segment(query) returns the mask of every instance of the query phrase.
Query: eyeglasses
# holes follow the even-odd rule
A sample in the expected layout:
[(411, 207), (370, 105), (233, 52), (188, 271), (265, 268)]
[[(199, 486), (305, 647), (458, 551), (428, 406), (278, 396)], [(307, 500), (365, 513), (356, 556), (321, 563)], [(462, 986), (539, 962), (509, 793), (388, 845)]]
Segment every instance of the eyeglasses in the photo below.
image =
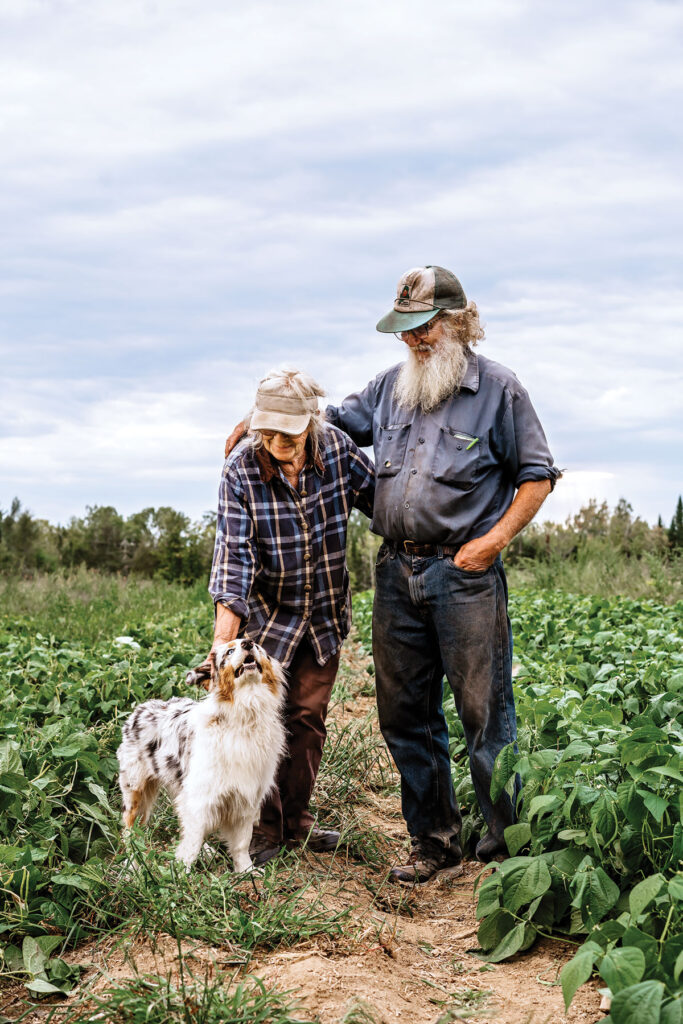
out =
[(261, 436), (264, 440), (271, 441), (277, 436), (281, 437), (286, 441), (290, 441), (294, 442), (302, 438), (306, 434), (306, 430), (296, 435), (292, 435), (281, 431), (261, 430), (260, 432)]
[(430, 332), (435, 324), (439, 322), (442, 318), (441, 314), (438, 314), (426, 323), (420, 326), (407, 331), (400, 332), (396, 332), (399, 338), (404, 334), (409, 334), (413, 335), (419, 339), (425, 338)]

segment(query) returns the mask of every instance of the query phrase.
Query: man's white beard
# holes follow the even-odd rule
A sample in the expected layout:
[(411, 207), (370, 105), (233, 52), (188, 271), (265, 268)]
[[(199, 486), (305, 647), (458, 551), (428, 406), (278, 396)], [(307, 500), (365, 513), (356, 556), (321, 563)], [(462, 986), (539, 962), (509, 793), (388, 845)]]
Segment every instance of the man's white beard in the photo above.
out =
[(435, 409), (448, 396), (459, 390), (467, 368), (467, 349), (457, 341), (446, 342), (442, 341), (431, 353), (424, 362), (419, 361), (415, 351), (411, 349), (405, 362), (399, 372), (394, 387), (394, 396), (400, 405), (409, 409), (414, 409), (419, 405), (425, 413)]

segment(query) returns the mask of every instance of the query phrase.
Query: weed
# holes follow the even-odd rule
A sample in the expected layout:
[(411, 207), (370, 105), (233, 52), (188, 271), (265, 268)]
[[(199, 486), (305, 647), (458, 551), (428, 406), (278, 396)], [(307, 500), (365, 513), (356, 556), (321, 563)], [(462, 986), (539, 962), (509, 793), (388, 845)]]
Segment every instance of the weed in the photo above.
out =
[(344, 1014), (340, 1019), (339, 1024), (376, 1024), (381, 1019), (374, 1008), (366, 1001), (359, 998), (354, 998), (350, 1003)]
[(266, 988), (261, 979), (248, 977), (236, 984), (234, 978), (218, 974), (212, 979), (206, 974), (203, 979), (196, 979), (188, 967), (183, 967), (181, 958), (179, 977), (174, 981), (170, 975), (145, 974), (119, 983), (112, 982), (103, 992), (90, 991), (74, 1005), (55, 1009), (47, 1020), (56, 1024), (89, 1024), (94, 1021), (115, 1024), (231, 1024), (247, 1021), (251, 1024), (314, 1024), (299, 1017), (299, 1006), (290, 999), (289, 994)]

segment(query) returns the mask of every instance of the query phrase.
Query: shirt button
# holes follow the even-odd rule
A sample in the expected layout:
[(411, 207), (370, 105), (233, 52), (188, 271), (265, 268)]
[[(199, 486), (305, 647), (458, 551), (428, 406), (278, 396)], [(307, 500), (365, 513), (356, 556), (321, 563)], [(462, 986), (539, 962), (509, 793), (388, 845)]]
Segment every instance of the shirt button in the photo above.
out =
[(302, 490), (300, 493), (302, 497), (306, 497), (307, 496), (307, 492), (306, 490)]
[(459, 444), (455, 447), (457, 447), (457, 450), (461, 450), (463, 445)]
[(391, 466), (391, 462), (390, 460), (386, 460), (384, 464), (386, 468)]
[(312, 589), (310, 584), (306, 584), (303, 589), (307, 592), (308, 592)]
[(419, 438), (419, 443), (422, 444), (424, 444), (425, 443), (425, 439), (422, 437)]
[(305, 553), (304, 556), (304, 560), (310, 560), (311, 555), (309, 554), (311, 553)]
[(417, 469), (416, 468), (412, 468), (414, 469), (411, 469), (411, 475), (415, 475), (417, 473)]
[(406, 508), (404, 509), (409, 509), (410, 507), (409, 503), (407, 501), (404, 506)]

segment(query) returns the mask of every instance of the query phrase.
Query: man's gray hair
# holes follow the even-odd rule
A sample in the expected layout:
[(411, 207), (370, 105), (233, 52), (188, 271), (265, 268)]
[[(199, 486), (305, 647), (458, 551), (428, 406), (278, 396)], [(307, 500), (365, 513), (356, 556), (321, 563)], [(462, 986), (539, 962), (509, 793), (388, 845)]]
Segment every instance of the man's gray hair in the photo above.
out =
[(440, 318), (448, 328), (451, 339), (472, 347), (485, 338), (485, 332), (480, 322), (478, 309), (474, 301), (468, 301), (466, 306), (459, 310), (443, 310)]
[[(284, 367), (271, 370), (262, 380), (260, 384), (269, 383), (269, 391), (284, 396), (297, 397), (304, 400), (309, 400), (325, 396), (325, 391), (314, 379), (310, 374), (297, 369)], [(311, 451), (314, 461), (324, 440), (325, 426), (325, 420), (316, 413), (312, 413), (309, 422), (309, 436), (311, 443)], [(262, 447), (263, 443), (261, 431), (249, 429), (247, 439), (255, 450)], [(250, 421), (253, 411), (253, 407), (247, 417)]]

